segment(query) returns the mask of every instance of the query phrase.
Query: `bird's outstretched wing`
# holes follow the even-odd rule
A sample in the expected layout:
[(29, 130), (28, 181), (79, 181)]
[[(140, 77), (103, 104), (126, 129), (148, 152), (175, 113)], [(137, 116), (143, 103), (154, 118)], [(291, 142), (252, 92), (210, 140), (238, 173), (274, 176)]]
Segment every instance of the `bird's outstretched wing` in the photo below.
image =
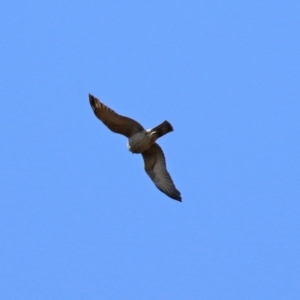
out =
[(144, 167), (146, 172), (152, 180), (158, 189), (173, 199), (181, 201), (181, 194), (176, 188), (171, 178), (171, 177), (166, 168), (166, 163), (163, 151), (159, 145), (155, 143), (146, 151), (142, 153), (144, 161)]
[(89, 94), (89, 100), (92, 108), (95, 114), (111, 131), (124, 135), (129, 138), (136, 133), (142, 130), (144, 130), (143, 126), (136, 121), (132, 119), (118, 114), (108, 107), (102, 103), (95, 97)]

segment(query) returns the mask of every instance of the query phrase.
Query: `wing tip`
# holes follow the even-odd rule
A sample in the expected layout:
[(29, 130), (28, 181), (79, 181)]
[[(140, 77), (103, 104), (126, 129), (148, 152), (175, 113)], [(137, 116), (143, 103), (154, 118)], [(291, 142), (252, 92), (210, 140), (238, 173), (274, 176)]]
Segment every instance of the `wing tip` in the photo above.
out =
[(88, 94), (89, 98), (89, 101), (91, 106), (94, 111), (95, 111), (95, 109), (99, 106), (100, 102), (98, 99), (91, 94)]
[(182, 200), (181, 193), (176, 189), (172, 191), (167, 191), (159, 188), (161, 191), (169, 197), (172, 198), (172, 199), (177, 201), (182, 202)]
[(94, 102), (96, 99), (92, 94), (88, 94), (89, 100), (90, 102)]
[(170, 196), (171, 198), (177, 201), (182, 202), (182, 198), (181, 195), (177, 195), (175, 196)]

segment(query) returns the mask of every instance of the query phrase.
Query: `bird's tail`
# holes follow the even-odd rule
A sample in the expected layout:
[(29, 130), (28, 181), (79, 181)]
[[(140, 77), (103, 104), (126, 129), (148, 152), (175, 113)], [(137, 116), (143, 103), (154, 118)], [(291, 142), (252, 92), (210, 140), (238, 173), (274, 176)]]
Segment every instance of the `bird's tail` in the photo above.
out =
[(155, 133), (155, 134), (157, 137), (158, 138), (172, 131), (173, 131), (173, 127), (172, 126), (168, 121), (165, 121), (163, 122), (159, 125), (152, 129), (151, 128), (151, 132)]

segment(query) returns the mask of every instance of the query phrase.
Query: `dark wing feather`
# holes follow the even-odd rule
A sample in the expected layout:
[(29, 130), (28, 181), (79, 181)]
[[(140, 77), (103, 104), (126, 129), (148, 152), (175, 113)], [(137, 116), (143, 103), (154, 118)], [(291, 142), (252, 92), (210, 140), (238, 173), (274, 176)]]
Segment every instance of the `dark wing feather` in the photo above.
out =
[(152, 180), (158, 189), (173, 199), (181, 201), (181, 194), (176, 188), (171, 178), (171, 177), (166, 168), (166, 163), (163, 151), (159, 145), (155, 143), (146, 151), (142, 153), (144, 161), (144, 166), (146, 172)]
[(129, 138), (136, 133), (144, 129), (141, 124), (136, 121), (132, 119), (118, 114), (108, 107), (102, 103), (96, 98), (89, 93), (89, 100), (92, 108), (95, 114), (111, 131), (124, 135)]

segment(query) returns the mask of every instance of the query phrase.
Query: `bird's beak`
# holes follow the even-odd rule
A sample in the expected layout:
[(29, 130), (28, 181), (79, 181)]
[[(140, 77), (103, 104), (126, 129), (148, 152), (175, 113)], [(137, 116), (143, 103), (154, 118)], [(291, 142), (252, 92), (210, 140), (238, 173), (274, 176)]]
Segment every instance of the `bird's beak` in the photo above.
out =
[(152, 135), (157, 133), (157, 131), (153, 131), (149, 134)]

